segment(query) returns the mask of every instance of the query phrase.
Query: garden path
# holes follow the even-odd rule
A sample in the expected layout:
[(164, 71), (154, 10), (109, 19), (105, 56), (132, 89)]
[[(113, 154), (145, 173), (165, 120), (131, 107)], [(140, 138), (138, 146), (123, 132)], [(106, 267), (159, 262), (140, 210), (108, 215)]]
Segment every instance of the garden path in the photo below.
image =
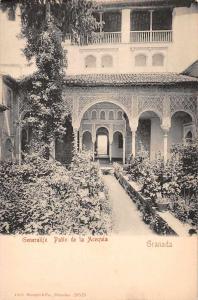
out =
[(135, 204), (132, 201), (126, 192), (113, 175), (103, 175), (104, 183), (108, 187), (109, 193), (109, 197), (112, 205), (113, 215), (113, 234), (140, 235), (155, 235), (149, 227), (142, 221), (140, 213), (137, 209)]

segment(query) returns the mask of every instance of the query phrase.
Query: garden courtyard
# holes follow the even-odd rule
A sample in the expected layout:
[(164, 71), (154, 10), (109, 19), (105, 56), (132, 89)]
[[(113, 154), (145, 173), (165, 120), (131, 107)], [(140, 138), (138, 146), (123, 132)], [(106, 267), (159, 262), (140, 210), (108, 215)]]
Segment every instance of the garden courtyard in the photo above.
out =
[(1, 162), (0, 169), (0, 190), (1, 209), (0, 214), (0, 234), (67, 234), (90, 235), (109, 235), (113, 234), (126, 235), (165, 235), (188, 236), (197, 234), (198, 204), (197, 205), (198, 185), (197, 167), (198, 163), (198, 146), (197, 141), (192, 141), (187, 144), (174, 146), (171, 158), (165, 164), (161, 155), (151, 162), (146, 152), (139, 153), (136, 157), (130, 156), (126, 164), (116, 163), (105, 165), (93, 160), (90, 151), (74, 152), (71, 164), (67, 167), (54, 160), (48, 160), (33, 154), (27, 154), (21, 164), (10, 162)]

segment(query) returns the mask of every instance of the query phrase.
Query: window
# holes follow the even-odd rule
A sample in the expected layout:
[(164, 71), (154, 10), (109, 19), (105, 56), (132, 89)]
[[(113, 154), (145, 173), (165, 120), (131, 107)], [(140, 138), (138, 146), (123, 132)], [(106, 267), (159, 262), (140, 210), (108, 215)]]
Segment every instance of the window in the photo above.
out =
[(164, 64), (164, 55), (162, 54), (154, 54), (152, 57), (152, 65), (155, 66), (163, 66)]
[(118, 111), (117, 115), (117, 119), (120, 120), (124, 119), (122, 117), (122, 111)]
[(106, 55), (102, 57), (101, 61), (101, 65), (103, 68), (108, 67), (112, 67), (113, 65), (113, 59), (111, 55)]
[(135, 66), (142, 67), (142, 66), (146, 66), (147, 62), (147, 58), (146, 55), (142, 54), (138, 54), (140, 55), (136, 55), (135, 58)]
[(85, 112), (83, 116), (84, 121), (85, 120), (88, 120), (89, 119), (89, 115), (88, 112)]
[(92, 55), (90, 55), (86, 57), (85, 60), (85, 68), (95, 68), (96, 66), (96, 57)]
[(109, 113), (109, 120), (114, 120), (114, 113), (115, 112), (111, 111)]
[(91, 115), (91, 119), (94, 120), (98, 119), (97, 118), (97, 114), (95, 110), (93, 110)]
[(101, 120), (105, 120), (106, 119), (105, 115), (105, 111), (101, 111), (100, 114), (100, 118)]

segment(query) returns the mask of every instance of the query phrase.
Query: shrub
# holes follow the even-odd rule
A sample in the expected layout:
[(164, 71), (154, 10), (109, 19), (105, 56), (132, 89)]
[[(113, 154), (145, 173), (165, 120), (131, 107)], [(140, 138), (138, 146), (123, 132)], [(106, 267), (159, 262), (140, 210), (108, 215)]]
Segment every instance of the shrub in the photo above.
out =
[(71, 234), (75, 233), (84, 234), (107, 234), (111, 229), (111, 210), (106, 198), (107, 192), (104, 187), (99, 169), (90, 159), (87, 153), (75, 154), (70, 171), (68, 170), (58, 162), (54, 161), (49, 161), (35, 155), (28, 155), (21, 166), (5, 162), (0, 164), (0, 203), (1, 207), (0, 216), (0, 233), (24, 233), (47, 234), (55, 233), (66, 234)]

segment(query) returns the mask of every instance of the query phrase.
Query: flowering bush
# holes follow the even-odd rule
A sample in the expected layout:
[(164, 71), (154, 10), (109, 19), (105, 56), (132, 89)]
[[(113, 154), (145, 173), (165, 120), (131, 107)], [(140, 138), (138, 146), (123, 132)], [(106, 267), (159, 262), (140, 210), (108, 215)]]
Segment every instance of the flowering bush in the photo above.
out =
[(99, 169), (90, 159), (87, 153), (75, 154), (70, 170), (68, 170), (59, 163), (55, 161), (49, 161), (35, 155), (27, 155), (24, 162), (21, 166), (5, 162), (0, 164), (0, 203), (1, 207), (0, 216), (0, 233), (24, 233), (47, 234), (55, 233), (66, 234), (107, 234), (111, 229), (111, 209), (108, 204), (107, 199), (107, 192), (104, 187)]

